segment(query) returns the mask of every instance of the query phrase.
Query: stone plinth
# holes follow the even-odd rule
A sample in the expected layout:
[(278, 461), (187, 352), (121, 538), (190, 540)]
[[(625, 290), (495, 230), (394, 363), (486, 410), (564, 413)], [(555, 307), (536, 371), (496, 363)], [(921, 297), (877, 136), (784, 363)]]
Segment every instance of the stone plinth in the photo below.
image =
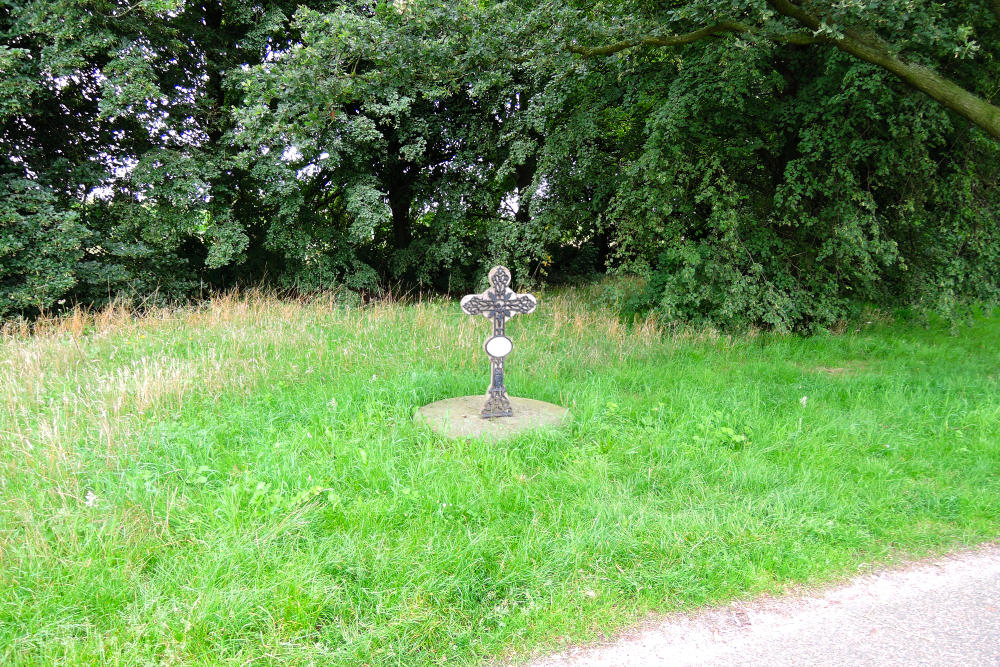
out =
[(553, 428), (568, 420), (568, 410), (558, 405), (527, 398), (509, 397), (514, 416), (491, 418), (482, 418), (480, 414), (484, 398), (481, 394), (441, 400), (419, 408), (414, 417), (417, 422), (426, 424), (435, 431), (447, 437), (487, 438), (497, 440), (511, 437), (526, 431)]

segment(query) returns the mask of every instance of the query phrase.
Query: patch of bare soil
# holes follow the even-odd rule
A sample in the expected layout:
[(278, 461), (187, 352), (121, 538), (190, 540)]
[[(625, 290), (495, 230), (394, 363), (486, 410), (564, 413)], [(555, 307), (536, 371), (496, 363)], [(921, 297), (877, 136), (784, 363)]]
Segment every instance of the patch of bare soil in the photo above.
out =
[(820, 366), (812, 367), (812, 371), (825, 374), (836, 377), (853, 375), (857, 373), (862, 372), (868, 368), (868, 363), (861, 361), (847, 361), (844, 365), (834, 367)]

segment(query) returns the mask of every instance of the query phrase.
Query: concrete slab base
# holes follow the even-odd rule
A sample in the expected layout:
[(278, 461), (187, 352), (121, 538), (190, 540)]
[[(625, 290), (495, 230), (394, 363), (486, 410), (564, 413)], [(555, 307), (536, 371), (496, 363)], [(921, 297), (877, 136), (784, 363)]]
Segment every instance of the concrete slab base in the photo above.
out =
[(568, 420), (568, 410), (558, 405), (527, 398), (509, 397), (514, 415), (510, 417), (483, 419), (480, 412), (486, 399), (484, 395), (473, 395), (441, 400), (419, 408), (414, 417), (415, 421), (428, 425), (435, 431), (449, 438), (484, 438), (496, 440), (507, 438), (526, 431), (555, 427)]

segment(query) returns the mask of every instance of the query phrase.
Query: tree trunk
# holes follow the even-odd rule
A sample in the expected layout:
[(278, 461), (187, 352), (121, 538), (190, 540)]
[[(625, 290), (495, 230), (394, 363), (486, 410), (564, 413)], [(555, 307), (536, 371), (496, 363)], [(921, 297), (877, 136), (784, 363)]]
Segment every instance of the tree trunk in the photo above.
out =
[(518, 209), (515, 215), (515, 220), (519, 223), (527, 223), (531, 220), (530, 209), (530, 200), (525, 196), (526, 190), (532, 185), (537, 166), (537, 161), (536, 156), (532, 155), (527, 158), (525, 163), (517, 166), (515, 169), (515, 185), (517, 190), (518, 204)]
[[(206, 44), (206, 96), (212, 102), (206, 116), (206, 132), (211, 146), (216, 146), (224, 133), (223, 120), (225, 105), (225, 93), (222, 86), (223, 73), (220, 69), (219, 63), (224, 60), (222, 52), (225, 47), (217, 44), (219, 50), (213, 54), (211, 40)], [(215, 36), (221, 35), (222, 29), (223, 9), (221, 0), (210, 0), (203, 5), (205, 13), (205, 26)]]
[(410, 216), (410, 210), (412, 205), (413, 193), (412, 183), (408, 176), (403, 169), (398, 169), (396, 177), (389, 185), (388, 195), (392, 218), (392, 245), (395, 250), (406, 249), (412, 241), (412, 230)]

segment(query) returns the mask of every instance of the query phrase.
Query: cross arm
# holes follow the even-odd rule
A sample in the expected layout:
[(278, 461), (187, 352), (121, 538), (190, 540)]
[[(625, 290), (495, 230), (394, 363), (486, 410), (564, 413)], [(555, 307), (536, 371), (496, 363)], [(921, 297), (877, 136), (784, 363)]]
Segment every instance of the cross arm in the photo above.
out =
[(537, 303), (536, 299), (530, 295), (519, 295), (512, 298), (507, 301), (507, 306), (512, 313), (525, 314), (531, 313), (535, 310)]
[(494, 304), (490, 301), (478, 295), (469, 295), (462, 298), (460, 304), (464, 313), (471, 315), (486, 314), (493, 310)]

